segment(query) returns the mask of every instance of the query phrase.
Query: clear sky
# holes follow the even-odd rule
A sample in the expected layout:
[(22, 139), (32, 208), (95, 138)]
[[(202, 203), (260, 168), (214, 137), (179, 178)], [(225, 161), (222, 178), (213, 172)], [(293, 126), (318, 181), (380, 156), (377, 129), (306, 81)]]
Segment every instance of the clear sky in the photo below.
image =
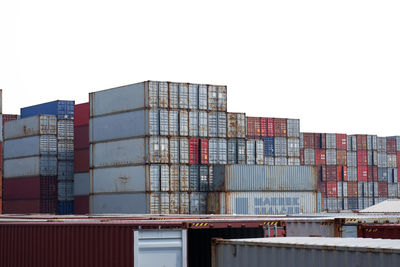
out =
[(162, 80), (222, 84), (228, 85), (228, 111), (246, 112), (248, 115), (301, 118), (301, 131), (378, 134), (382, 136), (400, 135), (399, 109), (400, 69), (400, 1), (340, 0), (331, 1), (311, 0), (248, 1), (222, 0), (185, 1), (81, 0), (58, 1), (52, 0), (4, 0), (0, 4), (0, 86), (3, 90), (3, 113), (17, 113), (21, 107), (58, 99), (75, 99), (78, 103), (87, 101), (89, 92), (147, 80)]

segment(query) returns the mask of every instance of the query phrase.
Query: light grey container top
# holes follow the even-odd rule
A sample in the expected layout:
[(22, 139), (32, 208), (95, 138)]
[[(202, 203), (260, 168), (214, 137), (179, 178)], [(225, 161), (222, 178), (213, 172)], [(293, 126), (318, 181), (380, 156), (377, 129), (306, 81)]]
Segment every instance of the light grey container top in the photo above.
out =
[(7, 139), (11, 139), (30, 136), (41, 135), (57, 135), (57, 117), (53, 115), (38, 115), (40, 116), (29, 117), (21, 119), (5, 122), (4, 129), (4, 137), (7, 141)]

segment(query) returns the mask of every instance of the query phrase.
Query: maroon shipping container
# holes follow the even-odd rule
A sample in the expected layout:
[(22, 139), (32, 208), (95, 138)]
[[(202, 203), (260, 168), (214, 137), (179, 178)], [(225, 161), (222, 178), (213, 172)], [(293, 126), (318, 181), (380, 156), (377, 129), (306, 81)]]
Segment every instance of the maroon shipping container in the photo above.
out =
[[(3, 200), (3, 214), (23, 214), (36, 213), (40, 213), (40, 199), (31, 199), (29, 200)], [(0, 265), (1, 266), (16, 266), (14, 265)], [(3, 237), (0, 240), (4, 240), (4, 235), (0, 235)], [(2, 257), (0, 257), (0, 261), (3, 256), (5, 255), (2, 255)]]
[(314, 134), (312, 133), (303, 133), (304, 144), (304, 148), (307, 148), (314, 149), (315, 145), (314, 140)]
[(89, 126), (87, 125), (82, 125), (74, 128), (74, 148), (75, 150), (88, 149), (89, 147)]
[(258, 117), (247, 117), (247, 136), (253, 138), (257, 138), (261, 136), (261, 125), (260, 118)]
[(328, 182), (326, 183), (327, 191), (327, 197), (337, 197), (337, 182)]
[(326, 147), (326, 135), (321, 133), (314, 133), (314, 148), (317, 149), (325, 149)]
[(268, 123), (267, 122), (267, 118), (260, 118), (260, 125), (261, 133), (261, 137), (265, 137), (268, 136), (268, 128), (267, 130), (268, 126), (267, 128)]
[(3, 200), (18, 200), (41, 199), (53, 199), (57, 198), (57, 177), (53, 176), (49, 177), (28, 177), (20, 178), (4, 179), (4, 193)]
[(389, 239), (400, 239), (400, 224), (362, 224), (358, 229), (358, 237), (361, 238), (370, 238)]
[(83, 103), (74, 106), (74, 126), (78, 126), (87, 125), (89, 124), (89, 103)]
[(89, 196), (75, 196), (74, 199), (74, 214), (89, 214)]
[(336, 144), (337, 150), (347, 150), (347, 135), (345, 134), (336, 134)]
[(323, 149), (315, 149), (315, 165), (326, 165), (326, 151)]
[(317, 183), (318, 191), (319, 193), (320, 191), (323, 196), (324, 197), (326, 197), (326, 182), (319, 182)]
[(347, 182), (347, 191), (348, 197), (357, 197), (358, 195), (358, 182)]
[(368, 151), (366, 150), (358, 150), (357, 153), (357, 166), (368, 166)]
[(208, 139), (203, 138), (201, 139), (200, 140), (200, 155), (201, 153), (200, 162), (202, 164), (208, 164), (209, 162), (209, 144)]
[(337, 174), (337, 181), (347, 181), (347, 166), (336, 166), (337, 170), (336, 172)]
[(337, 159), (336, 157), (337, 162), (336, 163), (337, 165), (341, 165), (343, 166), (347, 165), (347, 151), (345, 150), (337, 150), (336, 153)]
[(189, 164), (199, 164), (199, 139), (197, 138), (190, 138), (189, 141)]
[(274, 118), (274, 136), (279, 137), (286, 137), (287, 135), (287, 119), (279, 118)]
[(387, 197), (388, 195), (388, 183), (386, 182), (378, 182), (378, 197)]
[(305, 149), (300, 149), (300, 165), (305, 165), (304, 150)]
[(358, 150), (367, 150), (367, 135), (356, 135), (357, 149)]
[(337, 167), (335, 166), (326, 166), (326, 170), (327, 174), (326, 173), (327, 181), (336, 181), (337, 179)]
[(357, 177), (358, 181), (368, 181), (368, 166), (358, 166), (357, 169)]
[(74, 155), (74, 172), (77, 173), (85, 172), (89, 172), (90, 158), (89, 153), (89, 149), (85, 149), (81, 150), (75, 150)]
[(267, 118), (267, 134), (269, 137), (273, 137), (274, 135), (274, 118)]
[(396, 154), (397, 168), (399, 168), (400, 166), (400, 152), (397, 152)]
[(377, 166), (368, 166), (368, 181), (378, 181), (378, 170)]
[(16, 120), (18, 119), (18, 115), (10, 114), (2, 114), (2, 122), (4, 127), (5, 122), (10, 121)]
[(396, 154), (397, 152), (396, 142), (396, 138), (394, 137), (387, 137), (386, 140), (386, 152), (389, 154)]
[(327, 180), (326, 175), (326, 166), (319, 166), (315, 169), (317, 169), (317, 177), (318, 181), (325, 181)]

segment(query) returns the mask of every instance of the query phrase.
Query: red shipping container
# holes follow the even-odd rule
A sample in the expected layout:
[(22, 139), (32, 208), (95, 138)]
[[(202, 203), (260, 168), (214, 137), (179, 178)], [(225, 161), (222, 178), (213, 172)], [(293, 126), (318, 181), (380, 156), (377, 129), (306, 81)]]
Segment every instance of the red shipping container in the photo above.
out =
[(326, 166), (326, 173), (327, 181), (336, 181), (337, 179), (337, 167), (335, 166)]
[(368, 151), (366, 150), (358, 150), (357, 153), (357, 166), (368, 166)]
[(6, 214), (25, 214), (36, 213), (40, 213), (40, 202), (39, 198), (34, 200), (4, 200), (3, 203), (3, 213)]
[(338, 165), (342, 165), (343, 166), (347, 165), (347, 151), (345, 150), (337, 150), (336, 153), (337, 159), (335, 160), (337, 160), (336, 164)]
[(327, 182), (327, 197), (337, 197), (337, 182)]
[(304, 148), (307, 148), (314, 149), (315, 145), (314, 140), (314, 134), (312, 133), (303, 133), (304, 144)]
[(397, 168), (399, 168), (400, 166), (400, 152), (397, 152), (396, 154)]
[(89, 126), (87, 125), (82, 125), (74, 128), (74, 149), (77, 150), (84, 149), (88, 149), (89, 147)]
[(199, 139), (197, 138), (190, 138), (189, 141), (189, 164), (199, 164)]
[(78, 104), (74, 106), (74, 126), (90, 125), (89, 124), (89, 103), (81, 103), (83, 104)]
[(386, 182), (378, 182), (378, 197), (387, 197), (388, 195), (388, 183)]
[(267, 136), (272, 137), (274, 136), (274, 118), (267, 118)]
[(323, 138), (322, 134), (318, 133), (315, 133), (313, 134), (314, 138), (314, 147), (315, 149), (319, 149), (324, 148), (323, 145), (323, 140), (324, 142), (325, 138)]
[(3, 183), (4, 187), (4, 191), (3, 200), (17, 200), (40, 199), (40, 177), (26, 177), (24, 178), (20, 178), (4, 179)]
[(260, 118), (260, 125), (261, 133), (261, 137), (265, 137), (268, 136), (267, 123), (267, 118)]
[(261, 136), (261, 125), (260, 118), (256, 117), (247, 117), (247, 136), (252, 138), (256, 138)]
[(347, 181), (347, 166), (336, 166), (337, 170), (337, 181)]
[(74, 214), (78, 215), (81, 214), (88, 214), (89, 212), (89, 196), (75, 196), (74, 199)]
[(357, 180), (360, 181), (368, 181), (368, 166), (358, 166), (357, 169)]
[(347, 135), (345, 134), (336, 134), (336, 144), (337, 150), (347, 150)]
[(326, 151), (323, 149), (315, 149), (315, 165), (326, 165)]
[(358, 233), (358, 237), (361, 238), (369, 238), (390, 239), (400, 239), (400, 224), (362, 224), (360, 228), (359, 226)]
[(358, 150), (367, 150), (367, 136), (365, 135), (356, 135), (357, 149)]
[(317, 183), (318, 191), (319, 192), (321, 192), (322, 196), (325, 197), (326, 197), (326, 182), (319, 182)]
[(209, 162), (209, 146), (208, 139), (203, 138), (201, 139), (200, 140), (200, 148), (201, 156), (200, 163), (203, 164), (208, 164)]
[(304, 150), (305, 149), (300, 149), (300, 165), (305, 165)]
[(378, 170), (377, 166), (368, 166), (368, 181), (378, 181)]
[(389, 154), (395, 154), (397, 153), (396, 144), (396, 138), (394, 137), (387, 137), (386, 140), (386, 152)]
[(90, 158), (89, 153), (89, 149), (85, 149), (81, 150), (75, 150), (74, 153), (74, 172), (77, 173), (85, 172), (89, 172)]
[(2, 122), (4, 127), (4, 123), (8, 121), (10, 121), (17, 120), (18, 116), (19, 115), (9, 114), (2, 114)]
[(317, 176), (318, 182), (326, 181), (327, 180), (326, 177), (326, 166), (317, 166)]
[(357, 197), (358, 195), (358, 182), (347, 182), (347, 191), (348, 197)]
[(274, 118), (274, 136), (279, 137), (286, 137), (287, 135), (287, 119), (279, 118)]

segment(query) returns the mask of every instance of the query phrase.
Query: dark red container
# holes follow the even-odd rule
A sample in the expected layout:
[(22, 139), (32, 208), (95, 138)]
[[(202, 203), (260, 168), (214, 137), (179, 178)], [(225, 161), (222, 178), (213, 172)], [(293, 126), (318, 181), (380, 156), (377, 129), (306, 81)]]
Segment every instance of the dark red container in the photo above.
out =
[(400, 152), (397, 152), (396, 154), (397, 168), (399, 168), (400, 166)]
[(327, 187), (327, 197), (337, 197), (337, 182), (328, 182), (326, 183)]
[(318, 165), (326, 165), (326, 151), (323, 149), (315, 149), (315, 164)]
[(3, 214), (23, 214), (36, 213), (40, 213), (40, 199), (31, 199), (29, 200), (3, 200)]
[(378, 170), (377, 166), (368, 166), (368, 181), (378, 181)]
[(3, 199), (6, 200), (38, 199), (40, 198), (40, 177), (28, 177), (26, 178), (20, 178), (4, 179), (3, 184), (4, 188), (4, 192)]
[(387, 137), (386, 140), (386, 152), (389, 154), (395, 154), (397, 153), (396, 144), (396, 138), (394, 137)]
[(345, 134), (336, 134), (336, 144), (337, 150), (347, 150), (347, 135)]
[(74, 155), (74, 172), (77, 173), (85, 172), (89, 172), (90, 158), (89, 153), (89, 149), (85, 149), (81, 150), (75, 150)]
[(389, 239), (400, 239), (400, 224), (362, 224), (358, 229), (358, 237), (361, 238), (370, 238)]
[(336, 166), (337, 170), (336, 172), (337, 174), (337, 181), (347, 181), (347, 166)]
[(337, 150), (336, 152), (337, 160), (336, 158), (337, 162), (336, 161), (337, 165), (341, 165), (343, 166), (347, 165), (347, 151), (345, 150)]
[(357, 180), (360, 181), (368, 181), (368, 166), (358, 166), (357, 169)]
[(16, 120), (18, 119), (18, 115), (10, 114), (2, 114), (2, 120), (3, 126), (5, 122), (10, 121)]
[(199, 164), (199, 139), (197, 138), (190, 138), (189, 141), (189, 164)]
[(74, 106), (74, 126), (78, 126), (87, 125), (89, 124), (89, 103), (83, 103)]
[(326, 182), (319, 182), (317, 183), (318, 191), (319, 193), (320, 191), (323, 196), (324, 197), (326, 197)]
[(337, 179), (337, 167), (335, 166), (326, 166), (326, 173), (327, 181), (336, 181)]
[(326, 134), (318, 133), (314, 133), (314, 148), (317, 149), (325, 149), (326, 147)]
[(82, 125), (74, 128), (74, 148), (75, 150), (88, 149), (89, 147), (89, 125)]
[(268, 128), (267, 130), (268, 126), (267, 128), (268, 123), (267, 122), (267, 118), (260, 118), (260, 125), (261, 133), (261, 137), (265, 137), (268, 136)]
[(347, 191), (348, 197), (357, 197), (358, 195), (358, 182), (347, 182)]
[(201, 139), (200, 140), (200, 163), (203, 164), (208, 164), (209, 162), (209, 144), (208, 139), (203, 138)]
[(300, 149), (300, 165), (305, 165), (304, 150), (305, 149)]
[(247, 136), (251, 138), (259, 138), (261, 135), (261, 122), (259, 117), (247, 117)]
[(315, 145), (314, 140), (314, 134), (312, 133), (303, 133), (304, 141), (304, 148), (307, 148), (314, 149)]
[(274, 118), (274, 136), (279, 137), (286, 137), (287, 135), (287, 119), (279, 118)]
[(358, 150), (357, 153), (357, 166), (368, 166), (368, 151), (366, 150)]
[(269, 137), (273, 137), (274, 135), (274, 118), (267, 118), (267, 134)]
[(358, 150), (367, 150), (367, 135), (356, 135), (357, 149)]
[(41, 199), (40, 202), (40, 213), (55, 214), (57, 213), (57, 207), (58, 201), (57, 203), (57, 198), (53, 198), (55, 199)]
[(386, 182), (378, 182), (378, 196), (381, 197), (387, 197), (388, 195), (388, 183)]
[(74, 214), (78, 215), (81, 214), (88, 214), (89, 212), (89, 196), (75, 196), (74, 199)]
[(326, 175), (326, 166), (317, 166), (317, 176), (318, 182), (326, 181), (327, 180)]

